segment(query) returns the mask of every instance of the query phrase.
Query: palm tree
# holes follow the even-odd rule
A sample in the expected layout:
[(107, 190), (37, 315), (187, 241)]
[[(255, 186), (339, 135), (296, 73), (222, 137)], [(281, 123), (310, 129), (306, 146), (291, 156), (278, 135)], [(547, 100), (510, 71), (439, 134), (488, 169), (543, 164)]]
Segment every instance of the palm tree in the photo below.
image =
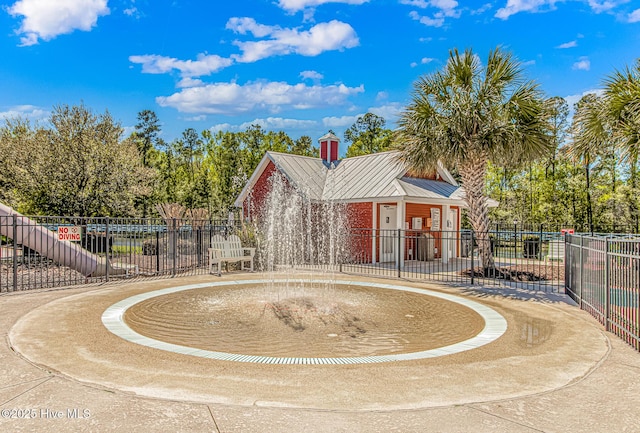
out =
[(572, 141), (568, 149), (568, 154), (577, 162), (581, 163), (584, 166), (586, 186), (587, 222), (590, 231), (593, 232), (593, 216), (591, 194), (591, 184), (590, 179), (591, 169), (591, 165), (610, 143), (609, 129), (605, 112), (605, 102), (604, 98), (592, 93), (589, 93), (581, 98), (575, 106), (575, 113), (573, 118), (571, 127), (572, 133)]
[(460, 54), (456, 48), (451, 52), (447, 63), (443, 70), (419, 78), (415, 83), (411, 102), (400, 116), (396, 142), (403, 160), (411, 170), (417, 173), (431, 172), (439, 160), (447, 166), (457, 166), (465, 190), (470, 222), (477, 236), (482, 264), (487, 272), (495, 269), (494, 259), (489, 246), (489, 221), (485, 182), (488, 161), (499, 164), (515, 160), (524, 161), (533, 157), (548, 154), (554, 145), (548, 134), (547, 116), (548, 104), (535, 82), (524, 79), (521, 64), (509, 53), (497, 48), (489, 53), (486, 66), (482, 65), (480, 59), (469, 49)]
[(604, 113), (611, 123), (613, 135), (617, 146), (622, 152), (622, 156), (630, 165), (629, 189), (627, 199), (631, 216), (634, 221), (636, 232), (640, 224), (638, 212), (637, 189), (637, 169), (640, 146), (640, 58), (632, 68), (627, 67), (620, 71), (616, 71), (605, 80), (605, 89), (604, 96), (606, 101)]

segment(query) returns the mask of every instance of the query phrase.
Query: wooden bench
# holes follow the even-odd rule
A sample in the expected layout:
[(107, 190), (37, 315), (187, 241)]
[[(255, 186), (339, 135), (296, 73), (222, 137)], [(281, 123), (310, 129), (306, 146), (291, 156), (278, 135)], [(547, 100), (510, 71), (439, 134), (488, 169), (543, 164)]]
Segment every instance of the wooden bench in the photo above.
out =
[(545, 259), (549, 261), (554, 260), (565, 261), (565, 240), (550, 240), (549, 243), (549, 250), (548, 254)]
[[(241, 264), (241, 269), (253, 272), (253, 260), (255, 253), (255, 248), (250, 248), (242, 247), (240, 239), (237, 235), (231, 235), (226, 239), (220, 235), (214, 235), (211, 241), (211, 248), (208, 249), (209, 255), (209, 273), (214, 274), (214, 267), (217, 267), (217, 274), (221, 277), (221, 267), (223, 262), (236, 262)], [(249, 267), (245, 268), (247, 262)]]

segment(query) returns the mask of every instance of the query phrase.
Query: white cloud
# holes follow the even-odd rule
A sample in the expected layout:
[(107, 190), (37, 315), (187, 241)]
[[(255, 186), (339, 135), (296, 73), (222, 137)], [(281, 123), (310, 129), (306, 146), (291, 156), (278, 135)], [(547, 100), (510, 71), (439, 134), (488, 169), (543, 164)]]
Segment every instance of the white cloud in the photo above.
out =
[(387, 128), (392, 128), (403, 108), (403, 105), (399, 103), (390, 103), (385, 105), (374, 107), (370, 107), (366, 112), (350, 116), (330, 117), (326, 117), (321, 120), (324, 126), (332, 128), (338, 128), (349, 127), (355, 123), (359, 117), (363, 117), (367, 112), (372, 113), (385, 119)]
[(420, 23), (430, 27), (441, 27), (444, 23), (444, 16), (436, 14), (433, 18), (428, 17), (419, 15), (416, 11), (411, 11), (409, 15), (412, 19), (419, 21)]
[(205, 115), (195, 115), (197, 116), (185, 117), (184, 120), (186, 121), (190, 121), (197, 122), (206, 120), (207, 116)]
[(224, 131), (241, 131), (246, 129), (253, 125), (258, 125), (267, 130), (274, 130), (297, 129), (303, 130), (318, 127), (318, 121), (291, 119), (276, 117), (269, 117), (267, 118), (257, 118), (249, 122), (245, 122), (235, 125), (228, 123), (215, 124), (208, 129), (213, 132)]
[(279, 0), (278, 5), (281, 8), (291, 13), (318, 6), (328, 3), (340, 3), (345, 4), (360, 5), (368, 2), (370, 0)]
[(132, 63), (141, 64), (143, 73), (158, 74), (167, 73), (177, 69), (183, 77), (194, 77), (207, 75), (220, 70), (232, 64), (234, 60), (214, 55), (199, 54), (196, 60), (180, 60), (168, 57), (156, 55), (135, 55), (128, 57)]
[(49, 118), (50, 112), (39, 107), (31, 105), (19, 105), (11, 107), (6, 111), (0, 112), (0, 120), (4, 120), (17, 119), (17, 118), (35, 121), (43, 120)]
[(316, 80), (321, 80), (325, 77), (324, 76), (316, 71), (304, 71), (299, 74), (301, 78), (306, 79)]
[(376, 97), (376, 101), (383, 101), (388, 99), (389, 97), (389, 96), (388, 92), (384, 91), (381, 91), (377, 93)]
[(227, 28), (243, 35), (249, 33), (258, 38), (270, 38), (257, 41), (237, 41), (233, 43), (241, 49), (243, 55), (233, 55), (232, 57), (239, 62), (248, 63), (276, 55), (297, 54), (305, 56), (316, 56), (327, 50), (341, 50), (345, 48), (351, 48), (359, 45), (359, 40), (355, 31), (349, 24), (334, 20), (324, 23), (317, 24), (306, 31), (300, 31), (294, 28), (281, 28), (277, 26), (267, 26), (256, 23), (252, 18), (231, 18), (227, 24)]
[(555, 48), (560, 49), (565, 49), (572, 48), (577, 46), (577, 42), (578, 41), (575, 40), (564, 43), (563, 43), (555, 47)]
[(627, 20), (629, 23), (633, 23), (640, 22), (640, 9), (637, 9), (628, 14), (627, 19)]
[(231, 83), (216, 83), (195, 87), (186, 88), (168, 97), (157, 97), (156, 101), (161, 106), (175, 108), (181, 112), (231, 115), (258, 110), (265, 110), (271, 112), (278, 112), (284, 108), (303, 109), (341, 105), (352, 95), (364, 92), (364, 86), (354, 87), (348, 87), (342, 84), (323, 86), (318, 85), (308, 86), (302, 83), (293, 85), (283, 82), (252, 82), (242, 85)]
[(415, 11), (411, 11), (409, 15), (413, 19), (427, 26), (434, 27), (441, 27), (444, 23), (446, 18), (459, 18), (461, 12), (457, 9), (458, 5), (458, 2), (454, 0), (401, 0), (400, 3), (424, 9), (427, 8), (434, 8), (438, 10), (432, 14), (434, 16), (423, 16)]
[[(442, 10), (443, 11), (454, 11), (458, 6), (458, 1), (454, 0), (400, 0), (401, 4), (407, 5), (424, 9), (430, 7)], [(452, 14), (455, 14), (455, 12), (448, 12)]]
[(612, 10), (618, 6), (622, 4), (627, 2), (629, 0), (588, 0), (588, 4), (595, 13), (607, 12)]
[(590, 60), (586, 57), (581, 57), (579, 60), (572, 65), (572, 69), (576, 70), (580, 70), (589, 71), (590, 69)]
[(474, 10), (471, 10), (470, 13), (472, 15), (478, 15), (482, 14), (487, 11), (491, 9), (494, 6), (490, 3), (487, 3)]
[(538, 12), (542, 10), (554, 9), (555, 7), (556, 0), (508, 0), (506, 6), (497, 10), (495, 17), (505, 20), (511, 16), (520, 12)]
[(208, 129), (213, 133), (214, 133), (222, 131), (226, 132), (227, 131), (232, 131), (239, 130), (238, 126), (227, 123), (221, 123), (212, 126)]
[(77, 30), (89, 31), (96, 25), (98, 17), (106, 15), (110, 13), (106, 0), (18, 0), (7, 11), (14, 17), (22, 16), (23, 20), (17, 34), (21, 35), (21, 46), (27, 46), (37, 44), (40, 39), (46, 41), (50, 40), (61, 34), (67, 34)]
[(423, 9), (428, 7), (429, 6), (429, 2), (425, 0), (400, 0), (400, 4), (408, 5), (414, 7), (423, 8)]
[(322, 122), (323, 126), (331, 128), (336, 128), (349, 127), (354, 124), (357, 120), (357, 118), (363, 116), (362, 115), (334, 117), (336, 116), (328, 117), (323, 117)]
[(535, 60), (531, 59), (533, 60), (523, 61), (521, 64), (521, 65), (526, 67), (527, 66), (531, 66), (536, 64), (536, 60)]
[(177, 87), (183, 88), (200, 86), (204, 84), (202, 80), (193, 78), (191, 77), (184, 77), (177, 83)]

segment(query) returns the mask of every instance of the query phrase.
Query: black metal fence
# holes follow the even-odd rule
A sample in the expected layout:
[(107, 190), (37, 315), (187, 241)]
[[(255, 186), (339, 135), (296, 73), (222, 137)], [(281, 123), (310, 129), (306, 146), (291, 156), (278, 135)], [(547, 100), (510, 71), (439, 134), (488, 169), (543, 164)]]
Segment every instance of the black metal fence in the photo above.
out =
[[(345, 251), (339, 260), (341, 272), (376, 276), (458, 283), (492, 285), (505, 284), (510, 286), (556, 293), (564, 287), (564, 254), (559, 254), (560, 244), (565, 245), (561, 233), (508, 231), (492, 231), (486, 239), (478, 238), (472, 231), (450, 232), (442, 231), (388, 230), (358, 229), (350, 232)], [(495, 264), (495, 269), (484, 267), (482, 248), (490, 248)]]
[(116, 279), (144, 276), (167, 276), (207, 273), (209, 249), (211, 236), (218, 234), (226, 234), (237, 229), (237, 224), (233, 222), (185, 219), (163, 220), (159, 219), (100, 218), (38, 217), (12, 216), (0, 216), (0, 292), (57, 287), (106, 282)]
[(582, 309), (588, 312), (604, 325), (607, 330), (617, 335), (640, 352), (640, 237), (631, 235), (613, 236), (569, 235), (566, 240), (566, 265), (565, 292), (576, 301)]

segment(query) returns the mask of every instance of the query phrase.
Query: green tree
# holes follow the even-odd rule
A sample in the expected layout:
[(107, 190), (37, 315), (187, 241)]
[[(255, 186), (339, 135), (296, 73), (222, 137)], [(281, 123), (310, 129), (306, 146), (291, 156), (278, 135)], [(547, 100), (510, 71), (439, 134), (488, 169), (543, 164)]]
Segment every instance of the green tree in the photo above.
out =
[(291, 153), (298, 155), (313, 157), (319, 157), (319, 149), (313, 146), (313, 143), (311, 137), (304, 135), (296, 139), (291, 149)]
[(493, 256), (489, 247), (489, 224), (487, 198), (485, 191), (488, 161), (500, 162), (511, 156), (526, 160), (548, 153), (552, 146), (548, 133), (546, 102), (536, 83), (524, 80), (521, 64), (510, 54), (499, 48), (489, 53), (486, 67), (482, 65), (479, 59), (470, 49), (461, 54), (456, 50), (451, 51), (449, 60), (443, 70), (420, 78), (415, 84), (411, 102), (400, 116), (397, 144), (403, 160), (417, 173), (432, 172), (439, 160), (447, 166), (456, 166), (462, 178), (470, 223), (479, 238), (482, 265), (489, 270), (495, 268)]
[(149, 154), (158, 142), (158, 138), (160, 131), (160, 127), (159, 120), (155, 112), (151, 110), (143, 110), (137, 115), (138, 122), (135, 126), (135, 139), (145, 167), (149, 166), (148, 162)]
[(344, 138), (346, 143), (351, 143), (347, 150), (346, 156), (350, 157), (370, 154), (385, 151), (391, 147), (392, 139), (392, 131), (385, 128), (386, 120), (382, 117), (369, 112), (358, 118), (355, 123), (348, 129), (344, 132)]
[(638, 186), (638, 159), (640, 151), (640, 59), (638, 59), (633, 67), (626, 67), (620, 71), (616, 71), (605, 79), (605, 90), (604, 94), (606, 102), (604, 109), (604, 113), (610, 121), (612, 130), (617, 147), (621, 150), (623, 158), (629, 165), (629, 186), (626, 190), (626, 199), (631, 219), (636, 231), (640, 231), (640, 219), (638, 197), (639, 193)]
[(14, 155), (14, 162), (19, 165), (13, 172), (13, 196), (21, 211), (32, 214), (86, 216), (130, 216), (134, 211), (134, 199), (137, 195), (146, 193), (149, 186), (150, 172), (142, 166), (135, 143), (129, 139), (121, 140), (123, 129), (107, 112), (97, 116), (83, 105), (71, 107), (64, 105), (55, 107), (49, 121), (51, 128), (36, 127), (32, 129), (28, 124), (20, 122), (4, 126), (2, 136), (3, 145), (15, 146), (20, 142), (21, 152)]

